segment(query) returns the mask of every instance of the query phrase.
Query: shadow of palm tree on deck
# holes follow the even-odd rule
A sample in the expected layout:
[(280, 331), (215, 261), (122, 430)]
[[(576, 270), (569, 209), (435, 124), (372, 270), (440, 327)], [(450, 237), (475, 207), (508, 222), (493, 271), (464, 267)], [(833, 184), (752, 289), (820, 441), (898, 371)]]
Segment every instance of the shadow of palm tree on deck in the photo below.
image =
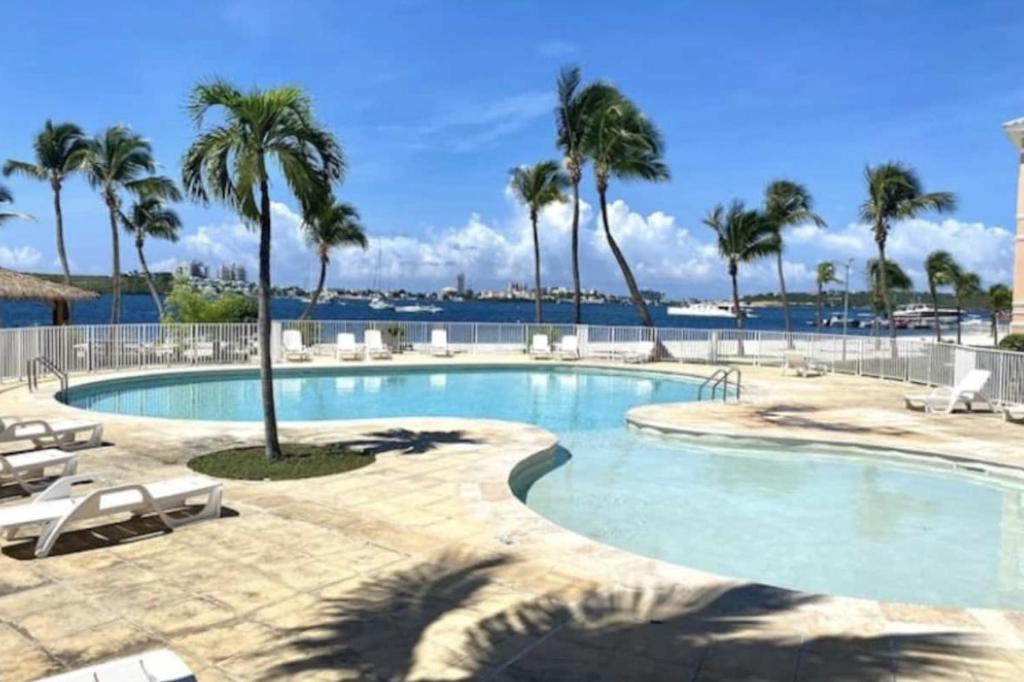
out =
[(834, 623), (835, 634), (813, 634), (827, 630), (830, 622), (815, 607), (818, 597), (755, 584), (725, 584), (707, 591), (678, 588), (583, 590), (569, 601), (556, 594), (522, 595), (499, 581), (502, 571), (513, 562), (506, 556), (475, 557), (451, 554), (369, 581), (329, 604), (325, 621), (294, 633), (299, 637), (283, 644), (294, 658), (267, 672), (265, 678), (297, 677), (323, 670), (347, 671), (365, 680), (560, 680), (830, 680), (836, 682), (925, 678), (960, 679), (967, 671), (954, 657), (969, 659), (983, 654), (960, 635), (943, 633), (862, 635), (846, 632)]
[(418, 431), (401, 428), (394, 428), (372, 433), (363, 438), (340, 441), (336, 445), (363, 453), (376, 455), (391, 452), (397, 452), (403, 454), (420, 454), (433, 450), (442, 445), (463, 444), (478, 444), (479, 439), (466, 436), (464, 431), (459, 430), (441, 431)]

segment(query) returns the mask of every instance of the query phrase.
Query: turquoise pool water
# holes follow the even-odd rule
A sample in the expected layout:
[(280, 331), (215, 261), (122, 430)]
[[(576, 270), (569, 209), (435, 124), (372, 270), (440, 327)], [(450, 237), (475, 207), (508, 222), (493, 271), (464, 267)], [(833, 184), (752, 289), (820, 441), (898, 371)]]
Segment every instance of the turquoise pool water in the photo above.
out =
[[(803, 590), (887, 600), (955, 606), (1024, 609), (1024, 489), (1014, 484), (934, 468), (883, 461), (877, 453), (855, 448), (665, 437), (644, 434), (626, 427), (623, 414), (635, 404), (696, 400), (696, 383), (656, 374), (538, 366), (523, 368), (294, 370), (279, 372), (276, 384), (280, 419), (303, 420), (412, 416), (482, 417), (535, 423), (558, 434), (563, 450), (556, 466), (536, 480), (514, 482), (523, 499), (533, 510), (574, 531), (633, 552), (720, 574)], [(177, 374), (71, 388), (69, 403), (92, 410), (169, 418), (232, 420), (259, 420), (259, 384), (253, 371)]]

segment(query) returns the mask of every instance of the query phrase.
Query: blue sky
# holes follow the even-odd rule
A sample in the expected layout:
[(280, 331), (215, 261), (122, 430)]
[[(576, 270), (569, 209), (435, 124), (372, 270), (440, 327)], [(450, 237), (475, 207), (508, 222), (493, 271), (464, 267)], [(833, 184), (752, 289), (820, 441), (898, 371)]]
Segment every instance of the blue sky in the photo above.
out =
[[(343, 140), (351, 170), (338, 195), (359, 207), (372, 238), (370, 253), (338, 253), (329, 283), (336, 286), (366, 286), (377, 272), (378, 252), (386, 283), (426, 289), (449, 283), (462, 270), (477, 289), (527, 279), (531, 270), (525, 216), (505, 193), (508, 168), (558, 156), (553, 144), (553, 85), (560, 65), (577, 62), (587, 78), (607, 78), (620, 86), (663, 128), (673, 180), (667, 184), (613, 184), (613, 223), (642, 283), (677, 296), (720, 296), (728, 286), (700, 218), (716, 203), (738, 197), (754, 204), (769, 180), (787, 176), (809, 185), (830, 228), (794, 230), (787, 253), (787, 270), (796, 289), (811, 288), (811, 269), (818, 260), (856, 258), (861, 269), (872, 248), (864, 228), (855, 224), (865, 164), (896, 158), (918, 167), (928, 188), (954, 190), (961, 204), (952, 219), (934, 216), (895, 229), (893, 253), (914, 275), (929, 248), (947, 247), (989, 282), (1009, 278), (1017, 159), (999, 124), (1024, 114), (1024, 16), (1012, 2), (691, 3), (525, 2), (259, 2), (25, 3), (5, 7), (5, 106), (0, 109), (0, 158), (31, 158), (31, 138), (47, 117), (77, 122), (91, 132), (123, 122), (150, 138), (166, 172), (177, 178), (181, 155), (194, 133), (182, 107), (191, 85), (215, 74), (244, 85), (300, 84), (313, 96), (319, 118)], [(255, 263), (255, 241), (227, 209), (182, 204), (186, 227), (179, 245), (150, 244), (149, 261), (164, 267), (184, 258)], [(56, 271), (51, 198), (46, 185), (10, 177), (17, 208), (37, 215), (36, 224), (7, 224), (0, 233), (0, 265)], [(103, 204), (82, 180), (72, 180), (64, 197), (69, 247), (76, 272), (108, 272), (110, 239)], [(315, 274), (313, 256), (301, 245), (294, 202), (277, 186), (275, 279), (310, 286)], [(543, 216), (544, 270), (548, 284), (567, 284), (567, 209), (558, 206)], [(586, 211), (583, 264), (585, 285), (621, 291), (620, 276), (599, 236), (592, 211)], [(772, 268), (766, 262), (746, 269), (745, 290), (772, 289)], [(137, 265), (127, 245), (122, 256), (127, 270)], [(593, 202), (592, 178), (586, 178), (584, 199)]]

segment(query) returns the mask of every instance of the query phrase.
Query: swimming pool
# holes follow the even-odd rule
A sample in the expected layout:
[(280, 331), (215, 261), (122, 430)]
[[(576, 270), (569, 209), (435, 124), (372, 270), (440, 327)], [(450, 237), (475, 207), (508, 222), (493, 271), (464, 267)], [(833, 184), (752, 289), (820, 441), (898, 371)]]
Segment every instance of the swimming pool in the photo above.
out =
[[(683, 378), (641, 371), (614, 371), (545, 365), (511, 367), (357, 368), (282, 370), (275, 375), (277, 406), (282, 421), (413, 416), (480, 417), (534, 423), (557, 434), (563, 450), (554, 467), (536, 479), (512, 481), (513, 487), (529, 507), (568, 529), (623, 549), (723, 575), (798, 589), (874, 599), (967, 607), (1024, 609), (1024, 488), (1012, 482), (890, 460), (882, 453), (855, 448), (670, 437), (642, 433), (625, 426), (624, 414), (634, 405), (696, 400), (697, 383)], [(245, 371), (181, 373), (99, 382), (72, 388), (67, 397), (71, 405), (104, 412), (179, 419), (260, 420), (258, 374)]]

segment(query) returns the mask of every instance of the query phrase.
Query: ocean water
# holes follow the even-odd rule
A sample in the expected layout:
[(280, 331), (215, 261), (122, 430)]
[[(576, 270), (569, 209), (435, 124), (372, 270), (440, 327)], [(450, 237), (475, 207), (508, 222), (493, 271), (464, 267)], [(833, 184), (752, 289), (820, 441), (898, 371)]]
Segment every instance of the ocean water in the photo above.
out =
[[(436, 313), (397, 313), (392, 310), (376, 310), (369, 308), (366, 301), (351, 301), (344, 304), (320, 304), (315, 310), (313, 319), (388, 320), (494, 322), (534, 322), (534, 302), (488, 302), (476, 301), (454, 302), (447, 301), (435, 302), (443, 311)], [(41, 303), (0, 301), (0, 327), (48, 325), (52, 316), (49, 307)], [(598, 325), (639, 325), (639, 319), (632, 305), (583, 304), (583, 322)], [(656, 325), (661, 327), (734, 329), (735, 321), (730, 319), (669, 316), (664, 305), (650, 308)], [(158, 318), (151, 298), (147, 294), (124, 295), (122, 303), (122, 323), (158, 322)], [(73, 304), (72, 319), (75, 324), (108, 324), (110, 311), (110, 297), (105, 295), (95, 300)], [(746, 328), (756, 330), (780, 330), (784, 328), (782, 310), (777, 308), (756, 309), (753, 317), (747, 319)], [(297, 319), (305, 309), (305, 303), (292, 299), (281, 298), (273, 300), (272, 313), (276, 319)], [(570, 323), (573, 317), (573, 305), (566, 303), (544, 305), (545, 322)], [(815, 310), (808, 307), (791, 308), (794, 331), (809, 331), (813, 329)], [(850, 329), (850, 333), (867, 333), (867, 330)]]
[[(381, 417), (428, 416), (484, 417), (536, 424), (557, 434), (561, 450), (554, 466), (540, 477), (513, 482), (513, 487), (530, 508), (568, 529), (633, 552), (723, 575), (797, 589), (857, 597), (967, 607), (1024, 609), (1024, 489), (1013, 484), (881, 459), (877, 453), (857, 448), (650, 436), (627, 427), (623, 416), (633, 405), (696, 400), (697, 383), (648, 371), (615, 372), (537, 364), (528, 367), (492, 368), (437, 367), (417, 369), (342, 366), (283, 370), (274, 374), (278, 414), (284, 421)], [(255, 369), (107, 381), (70, 389), (71, 404), (96, 411), (169, 418), (259, 421), (259, 383)], [(443, 433), (412, 441), (446, 440)]]

